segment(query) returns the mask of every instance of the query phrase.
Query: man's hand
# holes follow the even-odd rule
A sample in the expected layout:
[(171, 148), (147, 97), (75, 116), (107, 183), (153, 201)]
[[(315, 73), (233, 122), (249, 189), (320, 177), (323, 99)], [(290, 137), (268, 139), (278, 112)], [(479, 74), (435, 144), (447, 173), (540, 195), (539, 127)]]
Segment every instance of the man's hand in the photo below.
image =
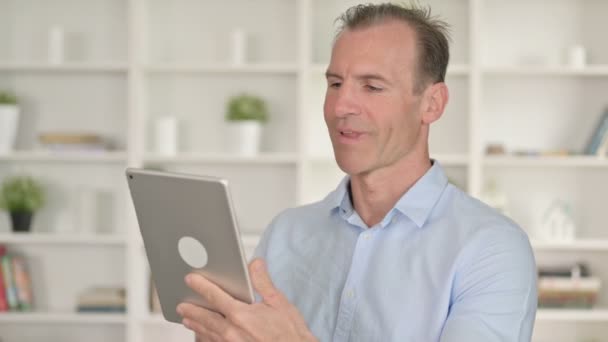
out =
[(296, 307), (291, 304), (282, 293), (275, 288), (267, 272), (264, 262), (260, 258), (250, 262), (249, 269), (252, 282), (254, 288), (262, 298), (261, 303), (247, 304), (235, 299), (217, 286), (199, 274), (191, 273), (186, 277), (186, 283), (204, 299), (216, 312), (188, 303), (182, 303), (178, 305), (177, 312), (184, 318), (182, 322), (187, 328), (192, 330), (204, 341), (316, 341)]

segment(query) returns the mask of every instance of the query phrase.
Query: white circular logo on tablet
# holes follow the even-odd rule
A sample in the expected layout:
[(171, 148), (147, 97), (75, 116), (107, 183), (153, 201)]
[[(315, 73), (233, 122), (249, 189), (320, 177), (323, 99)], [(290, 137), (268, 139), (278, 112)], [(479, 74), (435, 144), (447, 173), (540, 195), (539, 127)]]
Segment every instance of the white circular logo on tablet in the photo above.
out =
[(205, 248), (202, 243), (197, 240), (189, 236), (185, 236), (179, 239), (178, 245), (178, 249), (179, 253), (182, 258), (187, 264), (193, 268), (202, 268), (206, 266), (208, 261), (208, 257), (207, 252)]

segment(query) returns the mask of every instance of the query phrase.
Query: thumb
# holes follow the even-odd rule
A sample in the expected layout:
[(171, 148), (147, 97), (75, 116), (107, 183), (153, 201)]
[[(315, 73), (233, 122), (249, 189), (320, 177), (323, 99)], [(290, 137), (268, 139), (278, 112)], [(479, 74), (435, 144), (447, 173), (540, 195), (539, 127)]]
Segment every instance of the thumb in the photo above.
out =
[(269, 275), (264, 261), (258, 258), (252, 261), (249, 266), (249, 271), (251, 276), (252, 284), (256, 292), (262, 297), (262, 301), (273, 306), (283, 304), (285, 300), (281, 292), (276, 289)]

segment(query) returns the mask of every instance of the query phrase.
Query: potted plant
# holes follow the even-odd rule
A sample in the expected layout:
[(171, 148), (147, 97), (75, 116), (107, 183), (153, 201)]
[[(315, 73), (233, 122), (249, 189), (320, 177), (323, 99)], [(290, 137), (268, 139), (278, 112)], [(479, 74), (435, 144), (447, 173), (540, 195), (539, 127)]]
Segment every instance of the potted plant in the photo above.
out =
[(265, 101), (261, 97), (246, 94), (242, 94), (230, 98), (227, 105), (226, 118), (228, 126), (226, 137), (227, 137), (227, 144), (229, 151), (235, 154), (247, 156), (255, 156), (259, 151), (262, 124), (268, 120), (268, 113)]
[(18, 101), (15, 95), (9, 92), (0, 91), (0, 154), (7, 154), (14, 149), (19, 115)]
[(6, 210), (10, 213), (13, 231), (16, 232), (26, 232), (30, 230), (32, 218), (34, 214), (44, 203), (44, 192), (42, 186), (32, 178), (26, 175), (16, 176), (6, 178), (2, 184), (0, 196), (0, 207)]

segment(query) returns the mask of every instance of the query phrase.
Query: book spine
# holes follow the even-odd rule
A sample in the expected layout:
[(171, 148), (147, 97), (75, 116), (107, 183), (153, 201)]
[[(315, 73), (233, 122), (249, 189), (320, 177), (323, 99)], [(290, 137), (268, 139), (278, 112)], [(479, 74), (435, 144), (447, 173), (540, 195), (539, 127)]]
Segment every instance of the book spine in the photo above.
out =
[(14, 256), (13, 261), (14, 279), (16, 287), (17, 296), (19, 304), (19, 309), (22, 311), (30, 311), (32, 308), (32, 296), (31, 281), (27, 270), (26, 263), (24, 258), (19, 256)]
[(604, 137), (608, 131), (608, 109), (603, 114), (601, 118), (598, 122), (592, 135), (587, 146), (586, 154), (595, 155), (600, 147), (601, 144)]
[[(9, 310), (5, 285), (4, 275), (3, 275), (5, 271), (4, 271), (2, 266), (2, 262), (0, 262), (0, 307), (0, 312), (4, 312)], [(1, 261), (2, 256), (0, 256), (0, 261)]]
[(5, 291), (9, 308), (9, 310), (17, 310), (19, 306), (18, 300), (16, 294), (16, 289), (13, 278), (13, 274), (11, 258), (9, 255), (4, 255), (2, 258), (2, 264), (4, 279)]

